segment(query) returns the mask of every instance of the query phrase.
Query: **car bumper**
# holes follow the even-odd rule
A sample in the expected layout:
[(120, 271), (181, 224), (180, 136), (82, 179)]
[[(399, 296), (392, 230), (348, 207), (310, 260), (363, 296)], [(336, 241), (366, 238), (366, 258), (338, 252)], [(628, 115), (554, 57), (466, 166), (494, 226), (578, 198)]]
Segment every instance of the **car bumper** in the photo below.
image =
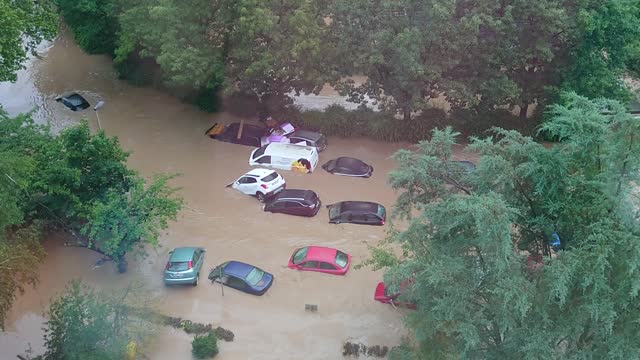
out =
[(164, 280), (165, 284), (193, 284), (196, 278), (194, 275), (193, 277), (177, 278), (171, 278), (165, 277)]

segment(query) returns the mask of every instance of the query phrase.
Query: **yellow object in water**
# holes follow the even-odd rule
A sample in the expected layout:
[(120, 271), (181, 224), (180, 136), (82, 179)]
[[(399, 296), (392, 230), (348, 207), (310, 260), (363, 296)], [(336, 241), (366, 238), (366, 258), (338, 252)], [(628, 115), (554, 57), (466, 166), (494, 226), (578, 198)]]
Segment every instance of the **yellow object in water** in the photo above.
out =
[(127, 344), (126, 351), (126, 360), (134, 360), (136, 359), (137, 351), (137, 342), (136, 342), (132, 340)]
[(302, 173), (307, 173), (308, 171), (307, 167), (304, 165), (299, 161), (294, 161), (291, 166), (292, 166), (292, 170), (295, 171)]

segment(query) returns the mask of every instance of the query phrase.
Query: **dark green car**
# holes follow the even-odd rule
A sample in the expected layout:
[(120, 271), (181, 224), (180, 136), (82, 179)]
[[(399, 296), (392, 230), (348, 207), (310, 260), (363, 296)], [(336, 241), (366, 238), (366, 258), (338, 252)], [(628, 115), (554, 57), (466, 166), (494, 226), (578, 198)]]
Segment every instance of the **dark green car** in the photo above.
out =
[(198, 286), (199, 276), (204, 260), (205, 249), (196, 247), (181, 247), (175, 249), (169, 253), (170, 256), (165, 268), (164, 275), (164, 281), (166, 285), (179, 284), (190, 284), (194, 286)]

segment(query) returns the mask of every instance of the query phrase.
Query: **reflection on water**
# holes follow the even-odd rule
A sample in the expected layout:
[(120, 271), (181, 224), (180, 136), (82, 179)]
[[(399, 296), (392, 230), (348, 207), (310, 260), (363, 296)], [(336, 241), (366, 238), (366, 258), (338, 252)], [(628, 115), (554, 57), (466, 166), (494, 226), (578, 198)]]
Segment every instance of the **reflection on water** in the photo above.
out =
[[(325, 209), (312, 219), (263, 212), (256, 200), (224, 186), (247, 171), (250, 148), (211, 140), (202, 134), (215, 121), (229, 122), (237, 119), (225, 113), (209, 115), (154, 89), (133, 87), (117, 79), (108, 57), (84, 55), (64, 32), (46, 52), (42, 60), (34, 59), (16, 84), (0, 84), (0, 100), (13, 115), (36, 104), (43, 109), (35, 115), (41, 121), (52, 119), (51, 125), (57, 130), (86, 116), (93, 128), (97, 128), (95, 114), (91, 109), (75, 113), (53, 100), (57, 95), (70, 91), (80, 92), (93, 106), (100, 98), (107, 103), (99, 112), (102, 125), (108, 134), (118, 136), (123, 146), (133, 152), (129, 164), (147, 176), (160, 172), (174, 172), (183, 174), (175, 181), (189, 205), (161, 238), (162, 247), (143, 260), (131, 261), (129, 274), (117, 275), (110, 263), (94, 268), (99, 256), (88, 250), (61, 246), (61, 235), (52, 236), (46, 243), (48, 257), (42, 265), (39, 285), (19, 298), (10, 315), (7, 332), (0, 336), (2, 355), (21, 353), (29, 341), (36, 350), (42, 350), (40, 317), (52, 297), (61, 291), (69, 280), (79, 278), (99, 288), (122, 287), (134, 280), (143, 280), (154, 294), (163, 299), (161, 310), (168, 314), (221, 325), (235, 332), (236, 341), (222, 344), (219, 359), (289, 359), (304, 354), (306, 359), (340, 359), (343, 341), (350, 340), (370, 345), (397, 345), (404, 332), (400, 311), (373, 301), (374, 288), (383, 275), (367, 270), (352, 270), (344, 277), (290, 270), (285, 266), (294, 248), (313, 244), (334, 247), (353, 255), (354, 266), (367, 257), (368, 247), (384, 239), (386, 228), (351, 225), (329, 225)], [(373, 200), (391, 209), (396, 195), (386, 183), (385, 174), (395, 166), (389, 157), (402, 145), (379, 143), (371, 140), (330, 138), (327, 150), (321, 154), (321, 163), (338, 156), (353, 156), (373, 165), (377, 172), (369, 179), (333, 176), (321, 170), (309, 175), (281, 171), (290, 188), (312, 189), (319, 194), (324, 204), (345, 200)], [(275, 274), (274, 286), (263, 296), (259, 298), (226, 288), (223, 297), (219, 287), (204, 281), (197, 287), (164, 287), (161, 278), (168, 250), (185, 244), (207, 248), (204, 270), (231, 259), (250, 263)], [(190, 357), (190, 336), (165, 328), (148, 355), (150, 359), (182, 359)], [(305, 304), (319, 305), (316, 313), (304, 312)]]

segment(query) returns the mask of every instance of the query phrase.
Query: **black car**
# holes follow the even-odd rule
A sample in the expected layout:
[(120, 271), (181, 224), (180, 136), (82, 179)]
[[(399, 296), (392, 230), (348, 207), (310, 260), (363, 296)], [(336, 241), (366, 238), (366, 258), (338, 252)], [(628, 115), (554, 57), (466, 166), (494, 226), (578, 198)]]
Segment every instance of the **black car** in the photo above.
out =
[(465, 160), (460, 160), (462, 161), (451, 161), (451, 163), (462, 168), (466, 173), (470, 173), (474, 171), (476, 167), (476, 166), (473, 162)]
[(375, 225), (384, 225), (386, 218), (386, 210), (384, 206), (373, 202), (355, 201), (345, 201), (326, 206), (329, 211), (329, 222), (334, 224), (347, 223)]
[(317, 151), (320, 152), (326, 149), (328, 143), (326, 138), (323, 134), (316, 132), (305, 130), (296, 130), (296, 131), (288, 135), (291, 143), (295, 144), (299, 144), (309, 146), (316, 147)]
[(242, 131), (240, 138), (238, 140), (238, 132), (240, 127), (240, 123), (232, 123), (228, 125), (216, 124), (208, 129), (205, 133), (212, 138), (225, 142), (255, 147), (261, 147), (261, 137), (265, 135), (266, 129), (263, 127), (250, 124), (243, 124)]
[(322, 166), (323, 169), (332, 174), (345, 176), (358, 177), (363, 177), (367, 178), (371, 176), (373, 172), (373, 167), (369, 165), (358, 159), (349, 157), (339, 157), (339, 158), (330, 160)]
[(72, 111), (75, 111), (87, 109), (90, 105), (89, 102), (80, 95), (76, 93), (72, 93), (72, 94), (61, 96), (55, 99), (57, 102), (61, 102)]
[(321, 206), (321, 202), (318, 196), (315, 192), (310, 190), (290, 189), (285, 189), (279, 193), (270, 201), (264, 206), (264, 211), (276, 213), (282, 213), (291, 215), (312, 217), (316, 215)]

